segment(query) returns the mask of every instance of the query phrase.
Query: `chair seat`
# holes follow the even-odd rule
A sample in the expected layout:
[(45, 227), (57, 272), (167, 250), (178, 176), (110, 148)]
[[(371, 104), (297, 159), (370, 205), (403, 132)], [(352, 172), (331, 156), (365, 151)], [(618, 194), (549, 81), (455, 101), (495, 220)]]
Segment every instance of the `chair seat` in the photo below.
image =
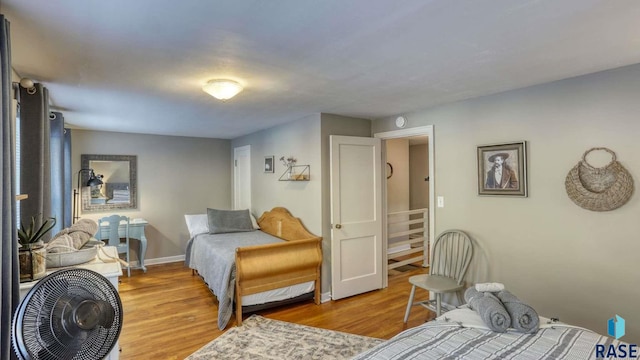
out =
[(446, 277), (435, 275), (417, 275), (409, 278), (409, 282), (413, 285), (436, 293), (446, 293), (453, 292), (464, 289), (464, 284), (458, 284), (454, 279)]

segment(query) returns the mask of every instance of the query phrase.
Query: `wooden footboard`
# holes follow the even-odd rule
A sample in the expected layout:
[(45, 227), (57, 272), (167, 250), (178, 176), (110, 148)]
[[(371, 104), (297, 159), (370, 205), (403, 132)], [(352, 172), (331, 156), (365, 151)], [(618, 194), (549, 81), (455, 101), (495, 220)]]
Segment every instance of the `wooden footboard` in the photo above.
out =
[(236, 249), (236, 274), (235, 293), (237, 325), (242, 325), (242, 296), (275, 289), (311, 281), (315, 282), (314, 302), (320, 304), (320, 280), (322, 257), (321, 242), (322, 238), (313, 235), (306, 230), (298, 218), (294, 218), (285, 208), (275, 208), (269, 212), (265, 212), (257, 222), (263, 231), (287, 241), (282, 243), (278, 243), (246, 247)]

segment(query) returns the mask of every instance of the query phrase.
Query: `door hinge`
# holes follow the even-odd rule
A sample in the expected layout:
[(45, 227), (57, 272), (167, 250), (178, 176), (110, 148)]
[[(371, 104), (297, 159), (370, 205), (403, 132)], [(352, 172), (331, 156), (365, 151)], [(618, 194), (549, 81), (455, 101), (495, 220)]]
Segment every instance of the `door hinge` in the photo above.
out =
[(234, 160), (234, 166), (237, 167), (238, 165), (238, 164), (237, 160)]

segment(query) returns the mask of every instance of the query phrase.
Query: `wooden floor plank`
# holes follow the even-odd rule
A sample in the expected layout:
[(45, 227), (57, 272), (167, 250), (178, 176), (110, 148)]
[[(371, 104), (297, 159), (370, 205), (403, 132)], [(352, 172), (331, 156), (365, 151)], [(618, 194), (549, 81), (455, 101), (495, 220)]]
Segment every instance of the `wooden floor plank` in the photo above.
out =
[[(119, 288), (124, 310), (124, 322), (120, 340), (120, 358), (124, 360), (165, 359), (182, 359), (225, 332), (217, 329), (217, 302), (200, 277), (192, 275), (191, 271), (181, 262), (149, 266), (147, 273), (133, 270), (130, 278), (122, 277)], [(389, 287), (348, 298), (316, 305), (310, 301), (258, 312), (260, 315), (273, 319), (379, 338), (388, 339), (405, 329), (403, 319), (410, 289), (408, 278), (416, 274), (428, 272), (423, 267), (403, 272), (395, 272), (389, 278)], [(408, 327), (414, 327), (433, 317), (432, 313), (420, 306), (412, 307)], [(418, 288), (415, 299), (428, 298), (428, 292)], [(233, 316), (226, 330), (235, 325), (235, 316)]]

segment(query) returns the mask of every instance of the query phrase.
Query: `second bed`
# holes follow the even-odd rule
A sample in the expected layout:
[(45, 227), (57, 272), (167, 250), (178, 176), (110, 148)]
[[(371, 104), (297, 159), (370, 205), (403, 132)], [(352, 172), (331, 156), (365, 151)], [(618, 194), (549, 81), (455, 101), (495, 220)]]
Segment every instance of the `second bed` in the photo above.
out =
[(245, 310), (252, 304), (251, 311), (261, 307), (268, 307), (290, 300), (301, 300), (313, 298), (318, 305), (320, 298), (320, 268), (322, 260), (321, 239), (307, 231), (300, 221), (283, 208), (276, 208), (264, 213), (257, 222), (261, 230), (215, 234), (201, 233), (191, 238), (187, 246), (186, 264), (200, 275), (218, 300), (218, 328), (223, 329), (227, 326), (235, 306), (237, 324), (241, 326), (243, 305)]

